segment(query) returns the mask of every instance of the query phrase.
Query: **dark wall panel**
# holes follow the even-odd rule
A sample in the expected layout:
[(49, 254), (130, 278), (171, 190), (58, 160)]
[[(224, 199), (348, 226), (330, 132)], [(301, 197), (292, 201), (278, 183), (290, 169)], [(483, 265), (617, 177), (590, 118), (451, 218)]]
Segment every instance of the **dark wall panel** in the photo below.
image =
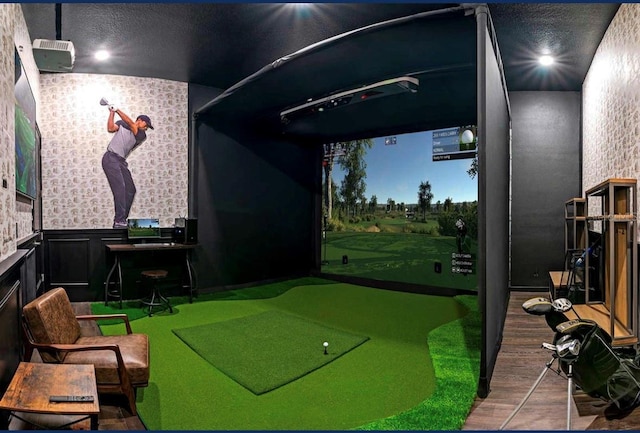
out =
[(563, 269), (564, 247), (564, 203), (572, 198), (581, 196), (581, 94), (577, 92), (511, 92), (510, 97), (513, 118), (512, 169), (512, 224), (511, 279), (512, 287), (548, 287), (548, 270), (559, 270)]
[(320, 193), (320, 163), (319, 150), (315, 147), (300, 145), (286, 140), (261, 137), (240, 125), (224, 125), (226, 132), (222, 132), (212, 125), (201, 123), (197, 129), (197, 210), (199, 229), (199, 246), (197, 253), (196, 271), (200, 288), (229, 286), (307, 273), (313, 268), (316, 257), (316, 201)]
[(104, 300), (104, 280), (112, 260), (107, 260), (105, 244), (110, 243), (121, 243), (126, 241), (126, 230), (53, 230), (44, 232), (45, 276), (44, 292), (59, 286), (65, 288), (71, 300), (75, 302), (88, 301)]
[[(188, 86), (188, 108), (190, 116), (190, 122), (188, 132), (189, 143), (188, 162), (188, 207), (189, 217), (193, 218), (197, 218), (197, 207), (198, 193), (197, 189), (198, 183), (198, 163), (196, 143), (197, 139), (197, 131), (194, 131), (194, 113), (200, 108), (222, 93), (223, 89), (214, 88), (190, 83)], [(197, 251), (194, 258), (197, 261)]]
[[(43, 242), (46, 259), (44, 291), (59, 287), (65, 288), (72, 302), (84, 302), (103, 301), (106, 276), (114, 263), (115, 256), (107, 250), (107, 245), (129, 243), (126, 230), (95, 229), (91, 230), (51, 230), (45, 232)], [(125, 299), (136, 299), (146, 296), (148, 289), (141, 286), (140, 272), (145, 269), (159, 268), (168, 270), (170, 274), (166, 282), (173, 284), (168, 293), (173, 295), (179, 293), (179, 285), (184, 278), (183, 269), (184, 253), (177, 251), (167, 251), (159, 252), (143, 249), (141, 251), (128, 253), (121, 255), (121, 263), (123, 274), (123, 295)], [(172, 228), (162, 228), (162, 242), (172, 241)], [(116, 278), (112, 277), (112, 284)]]
[(36, 298), (37, 294), (38, 277), (37, 270), (37, 253), (36, 248), (32, 248), (26, 251), (21, 277), (22, 284), (21, 297), (21, 304), (24, 305)]
[(508, 300), (509, 274), (509, 203), (510, 117), (507, 96), (503, 84), (498, 55), (494, 50), (484, 15), (478, 14), (478, 48), (479, 56), (478, 79), (479, 158), (479, 254), (478, 260), (479, 278), (479, 297), (480, 307), (483, 312), (483, 346), (478, 394), (483, 397), (489, 393), (491, 378), (501, 342)]
[[(22, 334), (20, 321), (22, 304), (22, 288), (24, 284), (21, 279), (24, 274), (24, 258), (27, 252), (23, 250), (18, 250), (0, 263), (0, 395), (4, 394), (17, 368), (22, 356)], [(0, 429), (8, 429), (9, 412), (0, 410)]]
[(89, 267), (87, 263), (90, 256), (89, 252), (90, 238), (68, 238), (66, 239), (50, 239), (48, 244), (49, 258), (49, 262), (51, 267), (50, 280), (52, 285), (68, 283), (86, 283), (89, 278)]

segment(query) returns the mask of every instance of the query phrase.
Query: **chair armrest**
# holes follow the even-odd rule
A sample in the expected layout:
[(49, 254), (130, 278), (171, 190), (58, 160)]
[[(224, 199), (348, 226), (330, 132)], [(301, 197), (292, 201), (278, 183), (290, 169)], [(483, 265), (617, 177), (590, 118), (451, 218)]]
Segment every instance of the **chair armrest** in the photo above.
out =
[(72, 352), (102, 350), (110, 350), (115, 353), (118, 366), (118, 373), (122, 386), (127, 389), (131, 389), (131, 385), (122, 356), (119, 346), (116, 344), (90, 344), (92, 345), (84, 344), (41, 344), (30, 341), (32, 347), (45, 351)]
[(92, 345), (84, 344), (45, 344), (30, 342), (34, 348), (41, 350), (51, 350), (59, 352), (76, 352), (81, 351), (104, 350), (112, 350), (115, 354), (120, 368), (120, 364), (124, 369), (124, 364), (118, 344), (90, 344)]
[(117, 319), (121, 319), (124, 321), (127, 332), (127, 334), (131, 334), (132, 331), (128, 317), (126, 314), (107, 314), (103, 315), (80, 315), (76, 316), (76, 320), (92, 320)]

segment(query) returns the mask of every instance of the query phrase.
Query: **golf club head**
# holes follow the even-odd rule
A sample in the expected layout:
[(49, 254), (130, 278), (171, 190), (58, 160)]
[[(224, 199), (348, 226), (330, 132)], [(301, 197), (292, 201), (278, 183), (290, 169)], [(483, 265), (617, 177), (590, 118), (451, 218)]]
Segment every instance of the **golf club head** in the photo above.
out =
[(530, 314), (535, 315), (545, 315), (553, 311), (553, 306), (551, 302), (546, 298), (541, 297), (537, 297), (528, 300), (523, 303), (522, 307), (524, 311)]
[(572, 308), (572, 304), (570, 300), (566, 298), (558, 298), (558, 299), (553, 300), (552, 305), (555, 311), (561, 312), (565, 312), (571, 309)]
[(101, 106), (108, 106), (109, 104), (110, 103), (106, 100), (107, 99), (103, 97), (103, 98), (100, 99), (100, 102), (99, 102)]
[(564, 358), (573, 356), (573, 357), (577, 356), (580, 352), (581, 347), (581, 343), (578, 339), (573, 337), (570, 335), (565, 335), (556, 342), (556, 352), (560, 358)]
[(549, 343), (543, 342), (541, 347), (547, 350), (555, 352), (557, 348), (555, 347), (557, 346)]

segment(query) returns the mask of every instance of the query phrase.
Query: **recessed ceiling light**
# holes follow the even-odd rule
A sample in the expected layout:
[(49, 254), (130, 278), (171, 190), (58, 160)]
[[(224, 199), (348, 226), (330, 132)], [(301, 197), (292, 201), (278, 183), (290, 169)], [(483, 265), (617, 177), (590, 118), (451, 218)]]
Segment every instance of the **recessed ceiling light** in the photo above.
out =
[(108, 52), (104, 50), (100, 50), (95, 53), (95, 58), (100, 61), (103, 61), (109, 58), (110, 56), (109, 52)]
[(549, 66), (554, 63), (554, 58), (548, 55), (544, 55), (539, 58), (539, 60), (540, 64), (544, 66)]

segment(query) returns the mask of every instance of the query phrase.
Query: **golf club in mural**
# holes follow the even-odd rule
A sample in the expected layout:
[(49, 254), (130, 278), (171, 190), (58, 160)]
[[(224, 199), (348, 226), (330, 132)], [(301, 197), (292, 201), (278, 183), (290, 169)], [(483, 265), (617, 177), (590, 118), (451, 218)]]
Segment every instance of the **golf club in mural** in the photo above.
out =
[(102, 97), (99, 102), (101, 106), (105, 106), (112, 107), (115, 105), (109, 103), (107, 99), (103, 97)]

